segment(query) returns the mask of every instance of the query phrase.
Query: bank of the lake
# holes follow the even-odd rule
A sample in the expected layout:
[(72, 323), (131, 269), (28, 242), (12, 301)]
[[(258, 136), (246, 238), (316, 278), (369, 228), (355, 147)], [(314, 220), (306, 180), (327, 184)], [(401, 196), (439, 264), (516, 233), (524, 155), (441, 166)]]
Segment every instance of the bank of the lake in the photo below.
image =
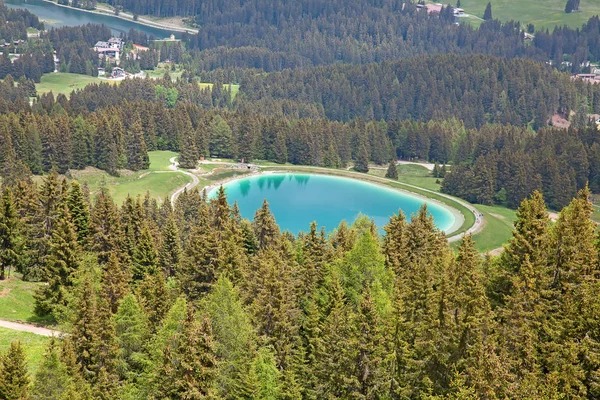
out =
[(2, 0), (10, 8), (24, 8), (36, 15), (45, 22), (47, 29), (52, 27), (84, 25), (90, 23), (99, 24), (103, 24), (113, 30), (115, 34), (128, 32), (132, 28), (158, 39), (166, 38), (173, 34), (177, 37), (180, 35), (181, 30), (174, 27), (164, 27), (150, 21), (135, 21), (131, 18), (121, 17), (94, 10), (85, 10), (68, 6), (61, 5), (49, 0)]
[(269, 201), (271, 210), (282, 229), (297, 233), (302, 230), (306, 231), (313, 220), (328, 231), (334, 230), (343, 219), (351, 224), (358, 215), (366, 215), (372, 218), (380, 229), (388, 222), (390, 216), (401, 209), (408, 218), (419, 210), (422, 204), (426, 204), (438, 227), (448, 234), (455, 234), (464, 229), (466, 220), (463, 213), (443, 202), (405, 189), (384, 184), (371, 176), (364, 175), (360, 178), (335, 174), (336, 170), (303, 172), (277, 171), (272, 170), (250, 176), (236, 177), (215, 184), (206, 188), (210, 196), (215, 196), (218, 186), (223, 185), (231, 202), (237, 201), (243, 217), (251, 219), (265, 197)]

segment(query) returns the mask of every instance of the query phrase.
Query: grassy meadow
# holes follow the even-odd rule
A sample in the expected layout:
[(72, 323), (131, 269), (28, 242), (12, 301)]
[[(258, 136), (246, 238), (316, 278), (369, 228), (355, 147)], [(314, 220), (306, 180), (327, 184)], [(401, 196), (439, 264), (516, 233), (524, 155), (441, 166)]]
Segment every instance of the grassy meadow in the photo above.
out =
[[(533, 23), (537, 29), (547, 28), (551, 30), (554, 27), (558, 25), (567, 25), (574, 28), (580, 27), (584, 23), (592, 16), (600, 14), (600, 0), (581, 0), (580, 7), (580, 11), (569, 14), (565, 13), (566, 0), (491, 0), (493, 17), (505, 21), (514, 20), (519, 21), (525, 24)], [(488, 0), (461, 0), (461, 6), (467, 14), (472, 14), (479, 17), (483, 16)]]
[(41, 362), (46, 349), (51, 339), (51, 338), (27, 332), (21, 332), (0, 327), (0, 353), (4, 353), (10, 346), (11, 342), (19, 340), (25, 353), (30, 378), (34, 375), (37, 370), (38, 366)]
[(191, 178), (181, 173), (169, 170), (170, 163), (169, 159), (177, 155), (177, 153), (165, 151), (154, 151), (149, 153), (150, 159), (150, 166), (149, 170), (133, 172), (129, 171), (122, 171), (120, 176), (112, 176), (105, 172), (94, 168), (88, 168), (84, 170), (71, 172), (72, 178), (82, 183), (87, 182), (92, 196), (98, 193), (102, 187), (106, 188), (117, 204), (121, 204), (126, 199), (128, 195), (135, 197), (139, 195), (144, 196), (146, 192), (149, 192), (151, 197), (156, 198), (160, 203), (166, 199), (178, 188), (190, 182)]
[(36, 84), (36, 89), (39, 94), (47, 93), (52, 91), (55, 96), (59, 94), (69, 95), (73, 90), (82, 89), (89, 84), (105, 82), (116, 84), (118, 84), (118, 81), (109, 81), (87, 75), (57, 72), (59, 73), (51, 73), (43, 75), (40, 83)]
[(50, 320), (36, 316), (33, 312), (34, 301), (33, 294), (41, 284), (36, 282), (26, 282), (20, 279), (19, 274), (11, 274), (10, 278), (0, 282), (0, 319), (11, 321), (39, 324), (46, 324)]
[[(481, 232), (473, 236), (476, 243), (476, 248), (482, 253), (494, 250), (502, 246), (510, 238), (515, 218), (515, 211), (501, 206), (490, 206), (476, 205), (475, 207), (484, 214), (485, 225)], [(436, 178), (432, 177), (430, 171), (420, 165), (398, 165), (398, 181), (404, 183), (430, 190), (439, 191), (441, 186)], [(382, 177), (385, 176), (386, 169), (370, 169), (369, 174)], [(472, 214), (466, 210), (458, 208), (464, 215), (469, 217), (465, 226), (473, 225)], [(433, 197), (431, 194), (423, 193), (428, 197)], [(438, 200), (445, 202), (441, 195)], [(465, 231), (463, 228), (457, 232)]]

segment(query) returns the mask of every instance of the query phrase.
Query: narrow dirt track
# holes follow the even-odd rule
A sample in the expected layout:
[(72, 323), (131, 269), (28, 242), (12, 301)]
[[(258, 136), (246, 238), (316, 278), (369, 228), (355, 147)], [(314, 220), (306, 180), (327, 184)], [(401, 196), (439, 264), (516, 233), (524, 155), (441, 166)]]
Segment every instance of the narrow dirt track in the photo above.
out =
[(9, 329), (23, 332), (27, 332), (49, 337), (54, 336), (58, 337), (58, 336), (62, 335), (62, 332), (29, 324), (20, 323), (2, 320), (0, 320), (0, 327)]

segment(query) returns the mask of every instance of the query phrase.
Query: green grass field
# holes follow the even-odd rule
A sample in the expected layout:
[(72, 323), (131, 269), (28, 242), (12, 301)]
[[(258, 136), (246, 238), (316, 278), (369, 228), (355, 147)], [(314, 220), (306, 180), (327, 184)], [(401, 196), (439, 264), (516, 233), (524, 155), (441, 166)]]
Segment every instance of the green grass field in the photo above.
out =
[[(40, 83), (36, 84), (36, 89), (39, 94), (47, 93), (52, 91), (55, 96), (59, 94), (69, 95), (72, 91), (83, 88), (89, 84), (96, 83), (107, 82), (107, 80), (103, 80), (99, 78), (85, 75), (66, 73), (62, 73), (52, 73), (43, 75)], [(114, 84), (118, 84), (118, 81), (108, 81), (108, 83)]]
[(11, 342), (20, 340), (26, 356), (26, 360), (28, 367), (30, 378), (34, 376), (41, 361), (51, 338), (27, 332), (21, 332), (3, 328), (0, 327), (0, 354), (3, 354), (10, 346)]
[(72, 177), (82, 183), (87, 182), (93, 197), (102, 187), (106, 187), (109, 193), (113, 198), (117, 204), (121, 204), (126, 199), (128, 195), (135, 197), (139, 195), (144, 196), (147, 191), (150, 192), (150, 196), (156, 198), (159, 202), (163, 201), (178, 188), (190, 182), (191, 178), (183, 174), (168, 170), (170, 163), (169, 159), (177, 155), (177, 153), (165, 151), (155, 151), (149, 153), (150, 159), (150, 169), (145, 171), (129, 172), (131, 171), (124, 171), (121, 176), (116, 177), (110, 175), (104, 171), (91, 168), (81, 171), (72, 171)]
[(0, 319), (11, 321), (17, 321), (38, 324), (47, 324), (50, 319), (37, 317), (33, 312), (34, 302), (33, 294), (42, 283), (26, 282), (21, 280), (19, 274), (11, 274), (10, 280), (0, 281)]
[[(172, 80), (175, 81), (183, 74), (183, 70), (178, 67), (175, 71), (171, 71), (169, 65), (163, 64), (159, 64), (159, 66), (153, 70), (146, 70), (145, 72), (150, 78), (154, 79), (158, 79), (163, 78), (165, 71), (168, 70)], [(230, 84), (224, 86), (228, 86), (231, 91), (232, 99), (236, 97), (239, 91), (240, 85), (236, 84)], [(200, 89), (212, 88), (213, 84), (211, 83), (199, 82)]]
[[(581, 0), (580, 7), (580, 11), (569, 14), (564, 13), (566, 0), (491, 0), (493, 17), (505, 21), (514, 20), (522, 22), (524, 24), (533, 23), (536, 29), (546, 28), (551, 29), (555, 26), (560, 25), (567, 25), (575, 28), (579, 27), (591, 17), (600, 14), (600, 0)], [(482, 18), (488, 0), (461, 0), (461, 6), (467, 14), (473, 14)]]

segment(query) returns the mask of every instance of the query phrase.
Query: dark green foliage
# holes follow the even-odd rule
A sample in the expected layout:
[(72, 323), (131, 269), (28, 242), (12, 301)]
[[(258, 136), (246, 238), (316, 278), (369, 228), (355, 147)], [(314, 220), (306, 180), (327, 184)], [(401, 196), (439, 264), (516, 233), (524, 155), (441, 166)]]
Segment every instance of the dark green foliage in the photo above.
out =
[(7, 272), (9, 276), (11, 269), (18, 269), (21, 252), (18, 217), (12, 193), (10, 189), (6, 189), (3, 194), (0, 203), (0, 281), (5, 279)]
[(398, 172), (396, 162), (393, 160), (392, 160), (389, 165), (385, 175), (386, 178), (398, 180)]
[(7, 352), (0, 357), (0, 398), (8, 400), (20, 400), (28, 398), (28, 391), (29, 379), (27, 373), (27, 367), (25, 359), (25, 354), (20, 341), (12, 342)]
[(483, 19), (487, 21), (492, 19), (492, 5), (489, 1), (484, 12)]

